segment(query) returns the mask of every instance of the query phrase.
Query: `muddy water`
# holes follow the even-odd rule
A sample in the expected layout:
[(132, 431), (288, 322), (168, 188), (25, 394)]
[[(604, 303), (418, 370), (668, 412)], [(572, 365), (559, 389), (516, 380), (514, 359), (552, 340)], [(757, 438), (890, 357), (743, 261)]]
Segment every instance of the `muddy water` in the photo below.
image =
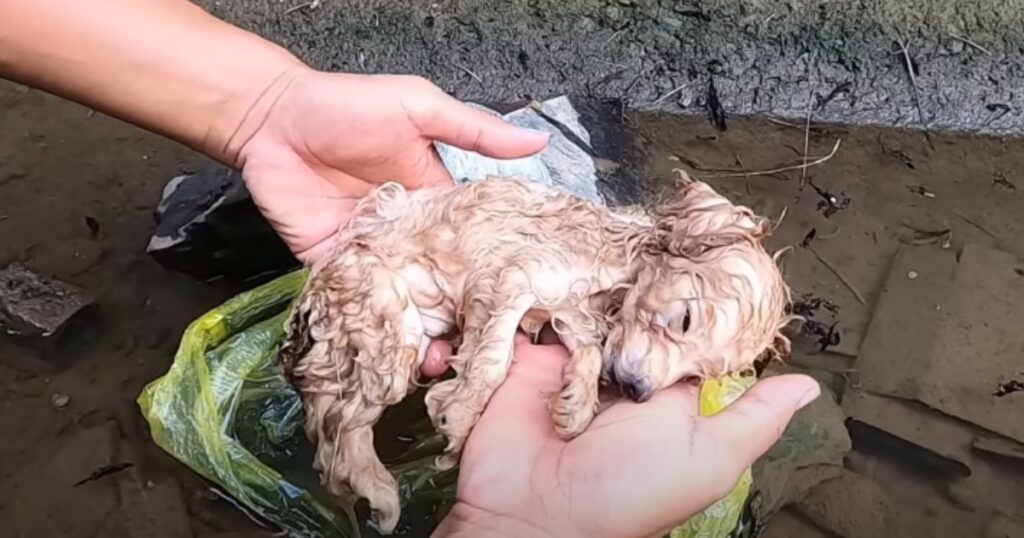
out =
[[(133, 454), (134, 471), (151, 483), (177, 483), (190, 530), (195, 536), (223, 536), (230, 532), (256, 532), (256, 528), (227, 503), (209, 494), (206, 483), (151, 444), (134, 401), (144, 384), (165, 372), (186, 323), (240, 289), (221, 281), (204, 283), (159, 269), (143, 252), (160, 188), (171, 175), (200, 165), (204, 159), (177, 145), (40, 93), (5, 84), (0, 86), (0, 263), (17, 260), (94, 290), (102, 298), (97, 337), (79, 346), (69, 369), (55, 374), (36, 374), (15, 366), (24, 352), (0, 342), (0, 430), (6, 439), (0, 446), (0, 505), (6, 525), (33, 535), (78, 536), (92, 534), (110, 514), (97, 508), (100, 491), (67, 487), (79, 477), (46, 470), (47, 462), (58, 460), (72, 467), (99, 448), (77, 444), (77, 432), (101, 423), (114, 422), (117, 454)], [(837, 305), (840, 340), (827, 354), (809, 354), (814, 342), (798, 340), (794, 362), (807, 368), (841, 395), (846, 389), (845, 372), (851, 368), (887, 270), (908, 225), (925, 230), (952, 229), (951, 249), (972, 241), (995, 243), (1019, 255), (1024, 254), (1024, 203), (1016, 187), (1024, 188), (1024, 155), (1017, 140), (933, 135), (930, 141), (918, 132), (813, 125), (806, 142), (811, 160), (828, 155), (840, 140), (833, 157), (805, 171), (793, 170), (764, 175), (748, 172), (784, 168), (802, 161), (806, 136), (802, 127), (731, 119), (722, 133), (703, 119), (627, 114), (632, 129), (639, 134), (644, 182), (635, 190), (648, 199), (666, 190), (673, 168), (684, 167), (760, 213), (786, 217), (772, 239), (773, 247), (797, 246), (815, 229), (814, 249), (836, 272), (807, 249), (797, 247), (787, 256), (786, 271), (794, 291), (826, 297)], [(999, 502), (975, 491), (970, 498), (950, 493), (950, 481), (935, 472), (907, 464), (917, 458), (914, 452), (855, 437), (855, 451), (847, 457), (847, 466), (882, 484), (896, 516), (888, 527), (889, 536), (980, 536)], [(776, 536), (816, 536), (804, 517), (787, 510), (767, 531)], [(813, 188), (832, 194), (843, 209), (827, 218), (818, 207), (823, 198)], [(50, 404), (53, 393), (68, 394), (71, 403), (59, 410)], [(100, 222), (100, 235), (93, 239), (85, 217)], [(42, 523), (59, 509), (60, 528)], [(1000, 472), (1019, 473), (1020, 469), (1008, 463)], [(1022, 498), (1013, 488), (999, 495)], [(906, 338), (927, 339), (930, 335), (909, 333)]]

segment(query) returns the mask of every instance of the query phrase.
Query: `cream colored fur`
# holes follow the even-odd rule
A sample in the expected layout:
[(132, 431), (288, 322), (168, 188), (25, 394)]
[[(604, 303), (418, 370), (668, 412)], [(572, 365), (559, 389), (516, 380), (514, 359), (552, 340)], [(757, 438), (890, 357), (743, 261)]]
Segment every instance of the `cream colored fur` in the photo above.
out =
[(450, 362), (456, 377), (431, 386), (426, 396), (428, 414), (449, 442), (439, 466), (454, 466), (471, 430), (509, 369), (517, 327), (535, 335), (548, 321), (571, 353), (562, 393), (552, 396), (551, 410), (556, 430), (567, 439), (582, 432), (597, 413), (600, 380), (626, 382), (636, 401), (687, 376), (716, 375), (749, 368), (765, 351), (788, 351), (788, 342), (779, 331), (791, 318), (785, 314), (790, 295), (774, 260), (760, 244), (770, 225), (746, 208), (734, 206), (706, 185), (682, 176), (678, 195), (654, 211), (612, 210), (535, 183), (511, 178), (491, 178), (465, 186), (407, 191), (397, 183), (383, 184), (360, 203), (332, 253), (316, 264), (287, 328), (288, 335), (280, 353), (283, 366), (303, 395), (308, 435), (317, 448), (314, 465), (330, 492), (349, 502), (366, 497), (383, 532), (392, 533), (400, 514), (396, 483), (374, 452), (372, 429), (386, 407), (396, 404), (418, 387), (418, 372), (429, 339), (453, 336), (460, 341)]

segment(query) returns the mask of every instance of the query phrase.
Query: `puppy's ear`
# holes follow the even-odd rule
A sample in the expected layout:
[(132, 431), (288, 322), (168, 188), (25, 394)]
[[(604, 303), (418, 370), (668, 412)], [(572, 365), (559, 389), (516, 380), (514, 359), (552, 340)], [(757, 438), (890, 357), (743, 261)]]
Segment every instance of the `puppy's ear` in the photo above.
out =
[(656, 210), (655, 238), (659, 249), (674, 256), (697, 258), (710, 250), (743, 242), (758, 242), (771, 233), (771, 224), (767, 219), (757, 216), (748, 208), (735, 205), (715, 191), (707, 184), (693, 179), (683, 171), (677, 171), (676, 183), (680, 189), (677, 196)]

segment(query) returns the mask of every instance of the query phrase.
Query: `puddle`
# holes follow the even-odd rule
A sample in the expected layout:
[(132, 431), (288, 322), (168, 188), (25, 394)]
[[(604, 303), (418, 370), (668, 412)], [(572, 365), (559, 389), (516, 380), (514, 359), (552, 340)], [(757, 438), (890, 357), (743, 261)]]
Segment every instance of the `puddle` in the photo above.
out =
[[(254, 529), (230, 504), (207, 497), (205, 482), (152, 445), (134, 401), (144, 385), (165, 372), (186, 323), (241, 289), (224, 281), (203, 283), (161, 269), (144, 256), (153, 209), (165, 181), (180, 171), (194, 169), (203, 162), (184, 148), (40, 93), (15, 91), (9, 84), (0, 87), (0, 257), (0, 263), (18, 260), (99, 293), (104, 318), (100, 333), (67, 370), (53, 375), (31, 374), (0, 361), (0, 430), (10, 435), (0, 448), (0, 475), (7, 479), (51, 454), (91, 448), (65, 444), (70, 433), (96, 420), (117, 420), (119, 436), (139, 454), (133, 464), (150, 480), (172, 479), (181, 485), (192, 528), (197, 536)], [(804, 162), (805, 133), (801, 126), (728, 118), (724, 133), (702, 118), (685, 118), (628, 113), (631, 129), (640, 134), (640, 144), (611, 157), (635, 159), (634, 184), (615, 187), (618, 198), (650, 199), (670, 192), (672, 170), (680, 166), (763, 215), (785, 216), (769, 243), (776, 249), (793, 247), (783, 259), (787, 277), (797, 296), (808, 294), (831, 301), (836, 310), (819, 309), (820, 321), (842, 335), (823, 355), (815, 338), (798, 339), (792, 364), (809, 369), (840, 396), (857, 384), (856, 358), (896, 252), (917, 230), (944, 231), (937, 242), (916, 246), (957, 252), (969, 243), (994, 244), (1019, 256), (1024, 253), (1024, 204), (1015, 187), (1024, 185), (1024, 159), (1019, 140), (932, 135), (932, 146), (920, 132), (814, 125), (806, 141), (808, 162), (827, 156), (841, 139), (834, 156), (813, 167), (761, 174), (751, 172), (783, 169)], [(902, 463), (908, 455), (885, 449), (861, 453), (857, 439), (847, 467), (885, 486), (891, 513), (889, 535), (979, 536), (998, 510), (1021, 518), (1020, 505), (995, 499), (1021, 499), (1022, 469), (1011, 456), (972, 459), (972, 484), (932, 475), (926, 480)], [(19, 497), (19, 511), (3, 514), (15, 528), (33, 528), (55, 502), (67, 506), (65, 532), (76, 536), (93, 529), (90, 508), (60, 483), (17, 493), (0, 487), (0, 507)], [(391, 452), (402, 448), (394, 432), (380, 433)], [(7, 359), (24, 352), (0, 341), (0, 353)], [(925, 342), (937, 335), (908, 331), (903, 338)], [(58, 409), (50, 402), (55, 392), (68, 396), (67, 406)]]

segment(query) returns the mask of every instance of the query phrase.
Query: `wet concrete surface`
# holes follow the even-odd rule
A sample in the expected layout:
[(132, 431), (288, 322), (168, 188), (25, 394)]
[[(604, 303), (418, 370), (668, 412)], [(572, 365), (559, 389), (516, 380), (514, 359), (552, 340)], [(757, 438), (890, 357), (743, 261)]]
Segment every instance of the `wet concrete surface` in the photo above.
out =
[(306, 0), (198, 0), (218, 16), (275, 40), (318, 68), (351, 72), (394, 72), (424, 75), (461, 99), (505, 102), (531, 95), (542, 99), (565, 93), (626, 100), (634, 107), (704, 115), (711, 83), (728, 115), (765, 115), (794, 119), (812, 114), (818, 121), (932, 128), (1001, 134), (1024, 131), (1022, 80), (1024, 76), (1024, 11), (1020, 0), (996, 0), (974, 3), (951, 0), (861, 0), (842, 2), (824, 0), (752, 1), (637, 0), (557, 2), (553, 0), (398, 2), (379, 0), (352, 2), (323, 0), (312, 10)]

